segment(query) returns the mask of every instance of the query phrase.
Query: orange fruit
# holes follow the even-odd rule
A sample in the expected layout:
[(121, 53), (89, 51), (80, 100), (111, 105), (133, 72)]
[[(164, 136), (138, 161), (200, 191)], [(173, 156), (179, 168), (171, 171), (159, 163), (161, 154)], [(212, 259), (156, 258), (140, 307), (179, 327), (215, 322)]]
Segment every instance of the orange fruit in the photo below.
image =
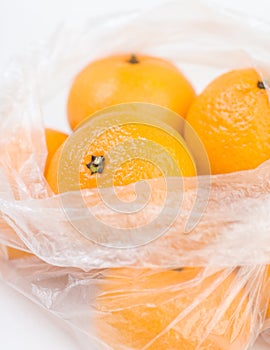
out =
[[(3, 244), (2, 249), (3, 247), (3, 251), (6, 247), (6, 251), (8, 259), (12, 260), (16, 259), (20, 259), (32, 256), (33, 255), (23, 250), (17, 249), (14, 248)], [(11, 242), (15, 244), (15, 233), (13, 230), (7, 223), (4, 219), (0, 219), (0, 225), (3, 232), (6, 237), (9, 237)], [(1, 246), (0, 249), (1, 251)]]
[(248, 308), (248, 297), (243, 287), (236, 289), (234, 282), (237, 277), (234, 272), (229, 273), (220, 271), (208, 276), (203, 276), (203, 269), (195, 268), (185, 268), (177, 270), (158, 271), (147, 269), (138, 269), (125, 268), (121, 269), (110, 269), (105, 275), (104, 280), (100, 286), (101, 290), (94, 304), (96, 310), (94, 322), (96, 331), (100, 338), (113, 349), (162, 350), (182, 349), (189, 350), (237, 350), (247, 348), (251, 331), (251, 314)]
[[(65, 134), (59, 131), (47, 128), (46, 130), (45, 128), (45, 134), (48, 153), (44, 172), (46, 176), (46, 174), (48, 169), (48, 165), (51, 161), (51, 159), (55, 152), (66, 139), (68, 136)], [(33, 256), (33, 255), (24, 251), (19, 250), (11, 247), (7, 247), (7, 251), (8, 253), (9, 259), (19, 259), (24, 258), (29, 256)]]
[[(244, 69), (234, 70), (220, 76), (207, 86), (205, 90), (196, 98), (187, 115), (186, 119), (197, 134), (206, 149), (211, 166), (212, 173), (217, 174), (243, 170), (252, 169), (258, 166), (263, 162), (270, 158), (270, 111), (269, 98), (267, 92), (259, 74), (252, 68)], [(195, 158), (199, 158), (190, 130), (186, 128), (185, 133), (185, 138), (188, 145)]]
[(68, 135), (64, 133), (53, 129), (47, 128), (46, 127), (45, 132), (46, 142), (48, 154), (47, 153), (47, 158), (46, 162), (45, 169), (44, 173), (46, 174), (48, 170), (48, 167), (54, 154), (57, 150), (64, 142), (67, 139)]
[[(165, 171), (165, 176), (192, 176), (197, 174), (193, 159), (187, 148), (185, 143), (180, 134), (171, 127), (154, 119), (147, 119), (148, 115), (140, 114), (141, 110), (145, 111), (143, 104), (131, 105), (127, 104), (108, 108), (108, 118), (105, 110), (89, 117), (88, 121), (81, 126), (55, 154), (49, 166), (47, 180), (54, 192), (58, 194), (58, 179), (60, 178), (63, 186), (60, 192), (74, 190), (97, 187), (99, 181), (100, 187), (113, 186), (122, 186), (142, 180), (162, 177)], [(162, 113), (163, 107), (153, 106), (154, 109), (158, 108)], [(137, 115), (132, 115), (132, 111)]]
[(33, 256), (33, 254), (20, 250), (19, 250), (11, 247), (7, 247), (8, 256), (10, 260), (19, 259), (20, 259)]
[(169, 108), (184, 117), (189, 107), (195, 96), (194, 90), (190, 83), (180, 71), (170, 62), (160, 58), (142, 55), (125, 54), (123, 55), (116, 55), (97, 60), (91, 63), (79, 73), (73, 82), (68, 99), (67, 110), (69, 123), (73, 129), (85, 118), (97, 111), (106, 107), (116, 104), (128, 102), (143, 102), (154, 103)]
[[(267, 297), (266, 295), (267, 301), (270, 300), (269, 294), (270, 296), (270, 265), (268, 265), (267, 270), (266, 276), (267, 290), (267, 295), (268, 293)], [(270, 302), (268, 302), (268, 305), (266, 315), (266, 319), (270, 319)]]

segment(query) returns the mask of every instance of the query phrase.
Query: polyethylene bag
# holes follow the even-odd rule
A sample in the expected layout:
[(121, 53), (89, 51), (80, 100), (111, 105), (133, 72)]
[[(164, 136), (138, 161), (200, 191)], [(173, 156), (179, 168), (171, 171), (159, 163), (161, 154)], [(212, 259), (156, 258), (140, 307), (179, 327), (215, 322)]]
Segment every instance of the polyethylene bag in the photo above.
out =
[[(214, 9), (199, 1), (170, 2), (145, 13), (124, 14), (92, 19), (85, 23), (66, 26), (53, 35), (47, 43), (43, 43), (14, 60), (4, 73), (0, 91), (0, 194), (1, 277), (8, 283), (54, 313), (87, 336), (86, 346), (99, 349), (175, 349), (179, 346), (184, 349), (240, 350), (249, 348), (263, 328), (268, 300), (268, 275), (267, 266), (270, 262), (269, 208), (270, 204), (270, 161), (266, 162), (254, 170), (215, 176), (201, 176), (194, 178), (166, 178), (165, 184), (161, 179), (154, 179), (137, 186), (131, 185), (117, 189), (119, 196), (114, 196), (110, 188), (100, 191), (96, 189), (53, 196), (43, 174), (46, 157), (44, 123), (64, 129), (64, 111), (68, 90), (76, 73), (90, 61), (108, 54), (123, 52), (141, 52), (169, 59), (181, 68), (196, 86), (198, 92), (213, 78), (223, 72), (236, 68), (254, 66), (266, 82), (269, 77), (269, 37), (270, 27), (266, 24)], [(9, 248), (14, 248), (31, 254), (20, 259), (9, 259)], [(126, 210), (127, 201), (119, 202), (119, 198), (131, 200), (132, 212)], [(87, 223), (87, 232), (80, 230)], [(134, 189), (138, 193), (134, 200)]]

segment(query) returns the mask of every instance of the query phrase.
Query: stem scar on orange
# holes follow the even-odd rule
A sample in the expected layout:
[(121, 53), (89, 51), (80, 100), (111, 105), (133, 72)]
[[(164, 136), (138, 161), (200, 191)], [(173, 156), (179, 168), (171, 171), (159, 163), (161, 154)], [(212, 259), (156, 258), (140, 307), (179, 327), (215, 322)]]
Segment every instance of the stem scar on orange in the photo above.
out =
[(171, 118), (180, 118), (166, 108), (154, 105), (147, 105), (146, 109), (144, 103), (132, 103), (116, 105), (98, 112), (81, 125), (58, 150), (55, 154), (50, 164), (46, 179), (55, 193), (96, 187), (123, 186), (145, 179), (159, 178), (165, 176), (196, 176), (196, 168), (192, 156), (180, 134), (171, 127), (154, 117), (160, 115), (160, 119), (171, 114)]
[[(256, 70), (249, 68), (247, 69), (234, 70), (222, 75), (217, 78), (196, 98), (187, 115), (186, 120), (195, 131), (206, 149), (213, 174), (227, 173), (235, 171), (246, 170), (255, 168), (270, 158), (270, 110), (269, 97), (264, 84)], [(190, 131), (186, 128), (185, 133), (186, 141), (196, 159), (198, 156)]]
[(164, 59), (143, 55), (125, 54), (123, 55), (116, 55), (97, 60), (91, 63), (78, 74), (73, 82), (69, 95), (67, 107), (68, 119), (72, 129), (73, 129), (85, 118), (99, 110), (116, 104), (130, 102), (143, 102), (154, 103), (169, 108), (184, 117), (191, 103), (195, 97), (195, 93), (193, 87), (183, 74), (170, 62)]
[(195, 350), (199, 349), (228, 350), (237, 350), (246, 348), (250, 340), (251, 326), (251, 313), (249, 309), (249, 301), (245, 288), (235, 285), (236, 273), (232, 272), (220, 271), (208, 276), (203, 276), (203, 269), (195, 268), (185, 268), (178, 270), (159, 270), (123, 268), (105, 270), (104, 279), (100, 287), (100, 292), (94, 304), (95, 310), (94, 323), (96, 331), (99, 337), (114, 350), (125, 349), (144, 350), (169, 350), (176, 349)]

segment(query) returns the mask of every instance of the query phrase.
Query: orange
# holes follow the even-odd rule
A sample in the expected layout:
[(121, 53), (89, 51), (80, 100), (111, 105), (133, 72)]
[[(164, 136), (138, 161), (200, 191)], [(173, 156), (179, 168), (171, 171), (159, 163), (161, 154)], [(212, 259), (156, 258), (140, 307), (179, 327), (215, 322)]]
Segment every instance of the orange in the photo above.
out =
[[(45, 134), (48, 153), (46, 163), (45, 169), (44, 173), (46, 174), (48, 169), (48, 165), (51, 161), (51, 159), (54, 154), (61, 144), (65, 141), (68, 136), (65, 134), (59, 131), (47, 128), (46, 130), (45, 128)], [(11, 247), (7, 247), (7, 248), (9, 259), (17, 259), (24, 258), (30, 256), (32, 256), (32, 254)]]
[[(250, 68), (231, 71), (218, 77), (196, 98), (189, 111), (186, 119), (197, 134), (206, 149), (211, 166), (212, 173), (217, 174), (243, 170), (252, 169), (258, 166), (263, 162), (270, 158), (270, 115), (269, 100), (267, 92), (259, 74), (254, 69)], [(193, 154), (195, 159), (199, 158), (198, 153), (194, 144), (190, 130), (187, 128), (185, 131), (185, 139)]]
[(100, 285), (100, 292), (94, 305), (96, 310), (94, 322), (96, 331), (100, 338), (114, 350), (125, 349), (144, 350), (170, 350), (174, 349), (193, 350), (237, 350), (246, 348), (248, 343), (251, 330), (251, 314), (248, 308), (248, 298), (244, 288), (235, 289), (236, 274), (232, 272), (220, 271), (208, 276), (203, 276), (203, 269), (195, 268), (185, 268), (177, 270), (158, 271), (147, 269), (138, 269), (125, 268), (121, 269), (110, 269), (105, 274), (104, 280)]
[(174, 111), (183, 117), (185, 116), (189, 107), (195, 96), (194, 90), (190, 83), (180, 71), (170, 62), (164, 59), (144, 55), (124, 54), (122, 55), (116, 55), (97, 60), (91, 63), (79, 73), (73, 82), (68, 99), (67, 110), (69, 123), (73, 129), (85, 118), (97, 111), (106, 107), (116, 104), (128, 102), (145, 102), (154, 103), (168, 108)]
[(20, 259), (33, 256), (33, 254), (20, 250), (19, 250), (11, 247), (7, 247), (8, 256), (10, 260), (19, 259)]
[(64, 133), (53, 129), (47, 128), (45, 130), (46, 143), (47, 147), (47, 153), (48, 151), (47, 157), (44, 174), (45, 173), (46, 174), (48, 170), (48, 167), (54, 154), (58, 148), (62, 145), (67, 138), (69, 136)]
[[(268, 265), (267, 270), (267, 275), (266, 273), (267, 279), (266, 277), (267, 289), (268, 295), (266, 296), (267, 300), (267, 301), (270, 300), (270, 265)], [(266, 319), (270, 319), (270, 302), (268, 302), (268, 304), (266, 315)]]
[[(5, 246), (7, 251), (7, 255), (10, 260), (16, 259), (20, 259), (32, 256), (33, 255), (25, 251), (8, 246)], [(1, 229), (3, 230), (4, 234), (5, 234), (11, 238), (10, 241), (15, 243), (14, 237), (15, 239), (15, 234), (12, 228), (6, 223), (4, 219), (1, 219), (0, 222)], [(0, 248), (1, 250), (1, 246)]]
[[(109, 119), (107, 119), (106, 110), (91, 117), (81, 126), (55, 154), (50, 164), (47, 175), (47, 180), (54, 192), (58, 193), (58, 177), (60, 177), (66, 191), (97, 187), (99, 181), (100, 187), (113, 186), (123, 186), (144, 179), (158, 178), (164, 176), (192, 176), (197, 174), (193, 159), (187, 148), (185, 143), (180, 134), (171, 127), (161, 122), (151, 119), (147, 119), (147, 115), (140, 115), (141, 110), (145, 111), (144, 104), (131, 105), (127, 104), (108, 108)], [(129, 115), (132, 109), (137, 115)], [(161, 107), (153, 106), (154, 109), (158, 108), (162, 111)]]

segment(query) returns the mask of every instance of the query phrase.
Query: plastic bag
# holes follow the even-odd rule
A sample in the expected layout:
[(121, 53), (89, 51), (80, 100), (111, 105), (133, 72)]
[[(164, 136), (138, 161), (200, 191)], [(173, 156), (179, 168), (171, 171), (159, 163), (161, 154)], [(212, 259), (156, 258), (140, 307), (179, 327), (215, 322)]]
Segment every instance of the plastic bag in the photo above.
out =
[[(216, 176), (203, 176), (187, 179), (168, 178), (166, 190), (160, 180), (150, 180), (148, 190), (138, 192), (136, 205), (142, 205), (139, 215), (135, 212), (131, 215), (123, 210), (115, 215), (117, 204), (108, 189), (103, 194), (111, 203), (105, 207), (98, 190), (68, 193), (53, 197), (43, 175), (46, 156), (44, 124), (66, 129), (64, 111), (68, 89), (75, 74), (92, 59), (118, 52), (142, 52), (167, 58), (180, 67), (200, 91), (216, 75), (234, 68), (254, 66), (266, 82), (269, 77), (269, 25), (256, 20), (244, 19), (236, 14), (212, 8), (202, 1), (169, 2), (146, 13), (131, 13), (93, 19), (86, 23), (62, 27), (47, 43), (41, 43), (13, 61), (4, 73), (0, 91), (0, 209), (1, 275), (7, 282), (87, 335), (87, 343), (100, 349), (164, 349), (175, 348), (177, 339), (189, 349), (247, 349), (254, 341), (262, 329), (268, 300), (266, 265), (270, 263), (269, 209), (270, 205), (270, 160), (255, 170)], [(146, 238), (139, 245), (132, 234), (127, 244), (111, 246), (106, 238), (114, 235), (119, 243), (117, 234), (121, 225), (132, 233), (140, 217), (141, 227), (145, 228), (149, 218), (153, 216), (158, 219), (148, 228)], [(82, 198), (95, 219), (86, 238), (77, 228), (89, 219), (89, 211), (81, 206)], [(9, 260), (7, 246), (35, 254), (24, 259)], [(134, 185), (118, 189), (128, 199), (134, 191)], [(162, 202), (159, 198), (166, 198), (166, 210), (161, 210)], [(103, 232), (96, 223), (103, 219)], [(95, 240), (102, 235), (106, 239), (102, 242)], [(149, 190), (154, 189), (148, 202)], [(66, 215), (73, 212), (72, 220)]]

